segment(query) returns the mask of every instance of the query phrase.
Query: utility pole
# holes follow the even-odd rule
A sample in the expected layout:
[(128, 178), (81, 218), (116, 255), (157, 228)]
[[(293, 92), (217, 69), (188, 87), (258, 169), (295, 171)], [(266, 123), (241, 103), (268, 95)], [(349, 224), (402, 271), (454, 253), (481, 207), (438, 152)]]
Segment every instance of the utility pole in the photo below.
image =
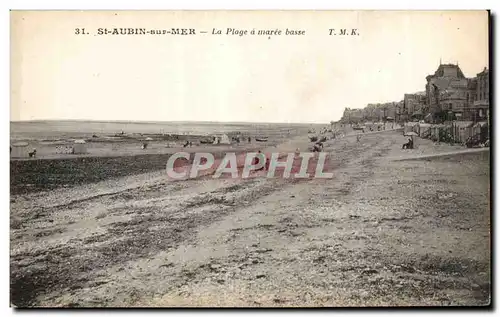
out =
[(488, 133), (488, 138), (491, 139), (491, 135), (490, 120), (490, 111), (489, 100), (488, 102), (488, 109), (486, 110), (487, 112), (487, 117)]
[(386, 130), (386, 124), (387, 118), (386, 114), (387, 106), (384, 106), (383, 111), (384, 109), (384, 118), (383, 116), (384, 124), (384, 130)]

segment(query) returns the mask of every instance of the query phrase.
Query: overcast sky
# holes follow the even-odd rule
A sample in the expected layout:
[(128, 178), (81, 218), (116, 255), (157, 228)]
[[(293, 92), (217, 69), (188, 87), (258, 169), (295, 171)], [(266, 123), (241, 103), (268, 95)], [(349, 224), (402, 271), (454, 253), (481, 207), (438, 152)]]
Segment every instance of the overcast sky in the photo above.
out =
[[(178, 121), (324, 122), (339, 119), (345, 107), (359, 108), (371, 103), (403, 100), (403, 94), (425, 90), (425, 76), (437, 70), (440, 59), (445, 63), (458, 63), (466, 76), (473, 77), (488, 64), (488, 17), (486, 11), (434, 12), (313, 11), (307, 12), (148, 12), (79, 12), (13, 12), (11, 18), (11, 77), (11, 120), (60, 119)], [(94, 35), (98, 29), (114, 27), (168, 29), (175, 27), (195, 28), (209, 33), (193, 36), (153, 35), (131, 36)], [(306, 36), (242, 36), (211, 35), (212, 27), (226, 31), (227, 27), (242, 29), (283, 29), (306, 30)], [(358, 28), (359, 36), (329, 36), (329, 28)], [(73, 30), (83, 26), (90, 35), (75, 35)]]

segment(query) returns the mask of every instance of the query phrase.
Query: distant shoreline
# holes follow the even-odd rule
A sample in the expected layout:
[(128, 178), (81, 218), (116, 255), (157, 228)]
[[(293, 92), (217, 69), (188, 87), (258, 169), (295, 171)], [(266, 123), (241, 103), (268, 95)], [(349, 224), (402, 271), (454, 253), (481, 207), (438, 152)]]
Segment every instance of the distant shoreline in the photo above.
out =
[(48, 122), (46, 123), (59, 122), (84, 122), (107, 123), (116, 123), (139, 124), (184, 124), (188, 123), (199, 124), (215, 124), (238, 125), (266, 125), (270, 124), (291, 125), (330, 125), (330, 123), (311, 123), (289, 122), (258, 122), (228, 121), (147, 121), (133, 120), (135, 121), (127, 120), (98, 120), (76, 119), (37, 119), (35, 120), (19, 120), (17, 121), (11, 120), (10, 123), (41, 123)]

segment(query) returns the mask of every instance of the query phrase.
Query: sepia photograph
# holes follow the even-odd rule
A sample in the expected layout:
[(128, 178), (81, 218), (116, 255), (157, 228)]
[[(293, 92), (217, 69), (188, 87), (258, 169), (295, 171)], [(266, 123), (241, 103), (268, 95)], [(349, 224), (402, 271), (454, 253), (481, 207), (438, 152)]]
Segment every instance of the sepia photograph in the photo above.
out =
[(342, 10), (288, 10), (62, 11), (10, 10), (10, 274), (10, 308), (154, 308), (187, 307), (279, 308), (436, 307), (488, 307), (492, 305), (492, 257), (491, 136), (492, 128), (490, 62), (492, 18), (489, 10), (436, 11)]

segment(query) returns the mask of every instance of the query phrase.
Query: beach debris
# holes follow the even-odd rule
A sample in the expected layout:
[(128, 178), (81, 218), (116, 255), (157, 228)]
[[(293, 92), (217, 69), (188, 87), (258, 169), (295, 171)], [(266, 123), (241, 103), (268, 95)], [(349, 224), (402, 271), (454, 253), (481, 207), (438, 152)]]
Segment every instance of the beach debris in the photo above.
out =
[(220, 270), (222, 266), (219, 264), (211, 264), (210, 267), (211, 270), (216, 271)]
[(444, 194), (446, 193), (440, 193), (439, 195), (438, 193), (438, 198), (441, 199), (448, 199), (453, 197), (454, 195), (454, 193), (450, 193)]
[(270, 252), (273, 250), (270, 248), (261, 248), (254, 251), (257, 253), (265, 253)]
[(174, 265), (174, 264), (170, 262), (163, 264), (159, 266), (159, 268), (163, 268), (163, 267), (167, 268), (175, 266)]
[(254, 139), (258, 142), (267, 142), (268, 140), (268, 138), (266, 137), (258, 137), (260, 138), (256, 138)]
[(364, 275), (369, 275), (378, 273), (378, 270), (372, 269), (366, 269), (362, 271), (361, 274)]

